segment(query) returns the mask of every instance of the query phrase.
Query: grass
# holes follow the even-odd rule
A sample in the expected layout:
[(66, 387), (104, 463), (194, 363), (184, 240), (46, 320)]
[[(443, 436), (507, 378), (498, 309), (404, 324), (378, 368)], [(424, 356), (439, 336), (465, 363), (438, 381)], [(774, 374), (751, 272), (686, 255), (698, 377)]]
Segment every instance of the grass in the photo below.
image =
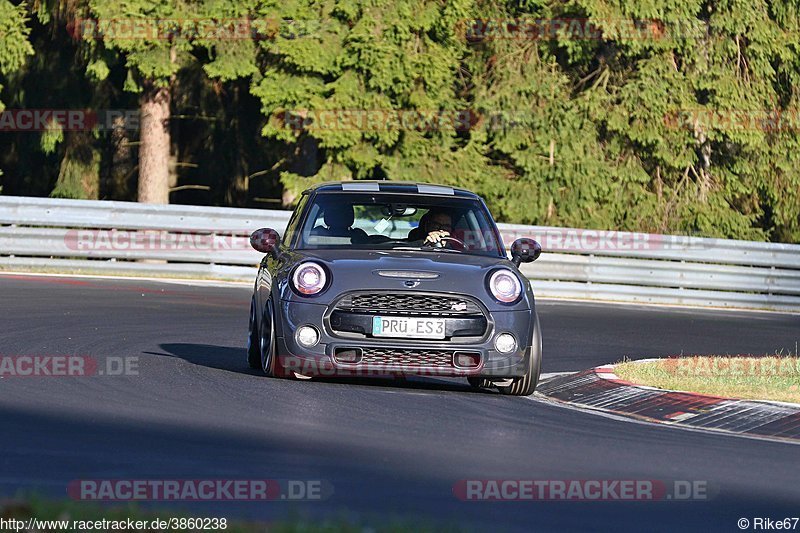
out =
[(777, 355), (764, 357), (697, 356), (669, 358), (651, 362), (624, 362), (617, 365), (614, 372), (621, 379), (638, 384), (665, 389), (700, 393), (729, 398), (767, 400), (800, 403), (800, 358), (796, 356), (785, 356)]
[[(73, 521), (127, 521), (127, 520), (148, 522), (148, 527), (136, 531), (167, 531), (167, 529), (150, 529), (153, 520), (169, 520), (173, 518), (225, 517), (222, 513), (178, 512), (171, 510), (161, 511), (150, 508), (144, 509), (135, 504), (102, 505), (97, 503), (66, 500), (51, 500), (34, 496), (29, 496), (10, 500), (0, 500), (0, 518), (7, 520), (14, 519), (25, 521), (32, 517), (40, 521), (68, 521), (70, 526), (65, 529), (41, 528), (41, 533), (74, 532), (85, 533), (86, 529), (73, 528)], [(268, 523), (243, 522), (227, 519), (227, 527), (207, 530), (228, 533), (320, 533), (387, 533), (459, 531), (459, 528), (432, 524), (423, 521), (389, 517), (365, 522), (343, 516), (338, 518), (308, 518), (290, 514), (288, 518)], [(182, 529), (182, 531), (198, 531), (198, 529)]]

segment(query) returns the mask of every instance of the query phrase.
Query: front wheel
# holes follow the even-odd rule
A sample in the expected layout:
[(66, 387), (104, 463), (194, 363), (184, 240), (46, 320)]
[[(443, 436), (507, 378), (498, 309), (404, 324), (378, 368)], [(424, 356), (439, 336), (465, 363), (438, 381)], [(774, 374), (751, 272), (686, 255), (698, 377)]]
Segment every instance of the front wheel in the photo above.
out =
[(251, 301), (247, 349), (247, 362), (250, 369), (257, 369), (261, 368), (261, 362), (260, 343), (256, 311), (255, 296)]
[(274, 315), (270, 299), (264, 311), (260, 330), (259, 341), (260, 365), (263, 371), (268, 377), (275, 377), (275, 332)]
[(530, 350), (529, 365), (525, 374), (521, 377), (515, 378), (511, 385), (498, 387), (499, 392), (504, 395), (527, 396), (531, 395), (535, 390), (539, 380), (541, 368), (542, 341), (539, 321), (537, 313), (534, 325), (535, 328)]

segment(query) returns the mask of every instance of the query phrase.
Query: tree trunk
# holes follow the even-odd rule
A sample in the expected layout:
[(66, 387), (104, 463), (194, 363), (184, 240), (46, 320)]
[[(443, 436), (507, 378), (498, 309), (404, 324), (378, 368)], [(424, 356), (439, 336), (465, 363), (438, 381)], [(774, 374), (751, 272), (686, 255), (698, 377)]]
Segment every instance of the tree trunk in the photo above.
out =
[(170, 89), (165, 87), (158, 87), (148, 84), (140, 101), (140, 129), (138, 202), (144, 203), (165, 204), (169, 203), (169, 160), (171, 143), (169, 129), (170, 107)]
[(238, 207), (246, 207), (249, 190), (248, 166), (245, 155), (246, 150), (242, 134), (242, 118), (236, 111), (241, 108), (240, 89), (238, 85), (234, 85), (230, 102), (224, 114), (231, 116), (230, 126), (233, 134), (232, 142), (233, 146), (232, 171), (232, 178), (227, 188), (225, 196), (226, 205)]

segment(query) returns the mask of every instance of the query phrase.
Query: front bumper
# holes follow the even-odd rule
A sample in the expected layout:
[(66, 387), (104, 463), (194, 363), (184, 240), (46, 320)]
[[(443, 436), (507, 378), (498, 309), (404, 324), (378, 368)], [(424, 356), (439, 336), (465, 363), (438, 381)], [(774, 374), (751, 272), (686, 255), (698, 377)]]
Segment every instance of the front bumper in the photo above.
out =
[[(523, 376), (527, 370), (534, 324), (532, 310), (491, 312), (485, 336), (448, 340), (430, 340), (342, 335), (331, 330), (325, 320), (327, 305), (283, 300), (276, 318), (276, 343), (278, 362), (286, 371), (309, 376), (329, 376), (430, 375), (450, 377), (475, 376), (502, 378)], [(297, 328), (304, 325), (313, 325), (319, 332), (321, 338), (315, 346), (308, 348), (299, 345), (295, 337)], [(513, 334), (517, 341), (518, 349), (510, 354), (499, 353), (494, 346), (494, 339), (501, 331)], [(463, 367), (445, 364), (448, 354), (467, 353), (479, 356), (478, 366)], [(339, 360), (336, 354), (343, 349), (362, 349), (364, 354), (379, 354), (372, 357), (365, 357), (366, 362), (348, 363)]]

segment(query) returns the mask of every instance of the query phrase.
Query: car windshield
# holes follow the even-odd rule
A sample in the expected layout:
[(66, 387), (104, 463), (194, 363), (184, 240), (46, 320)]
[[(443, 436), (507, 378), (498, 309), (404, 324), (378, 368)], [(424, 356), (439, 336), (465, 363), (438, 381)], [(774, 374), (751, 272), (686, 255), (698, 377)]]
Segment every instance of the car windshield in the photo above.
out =
[[(364, 249), (385, 250), (398, 249), (431, 250), (494, 256), (505, 256), (504, 249), (488, 212), (482, 202), (477, 199), (395, 194), (336, 193), (317, 193), (308, 207), (304, 223), (299, 235), (296, 249)], [(436, 245), (427, 237), (434, 232), (444, 238)]]

